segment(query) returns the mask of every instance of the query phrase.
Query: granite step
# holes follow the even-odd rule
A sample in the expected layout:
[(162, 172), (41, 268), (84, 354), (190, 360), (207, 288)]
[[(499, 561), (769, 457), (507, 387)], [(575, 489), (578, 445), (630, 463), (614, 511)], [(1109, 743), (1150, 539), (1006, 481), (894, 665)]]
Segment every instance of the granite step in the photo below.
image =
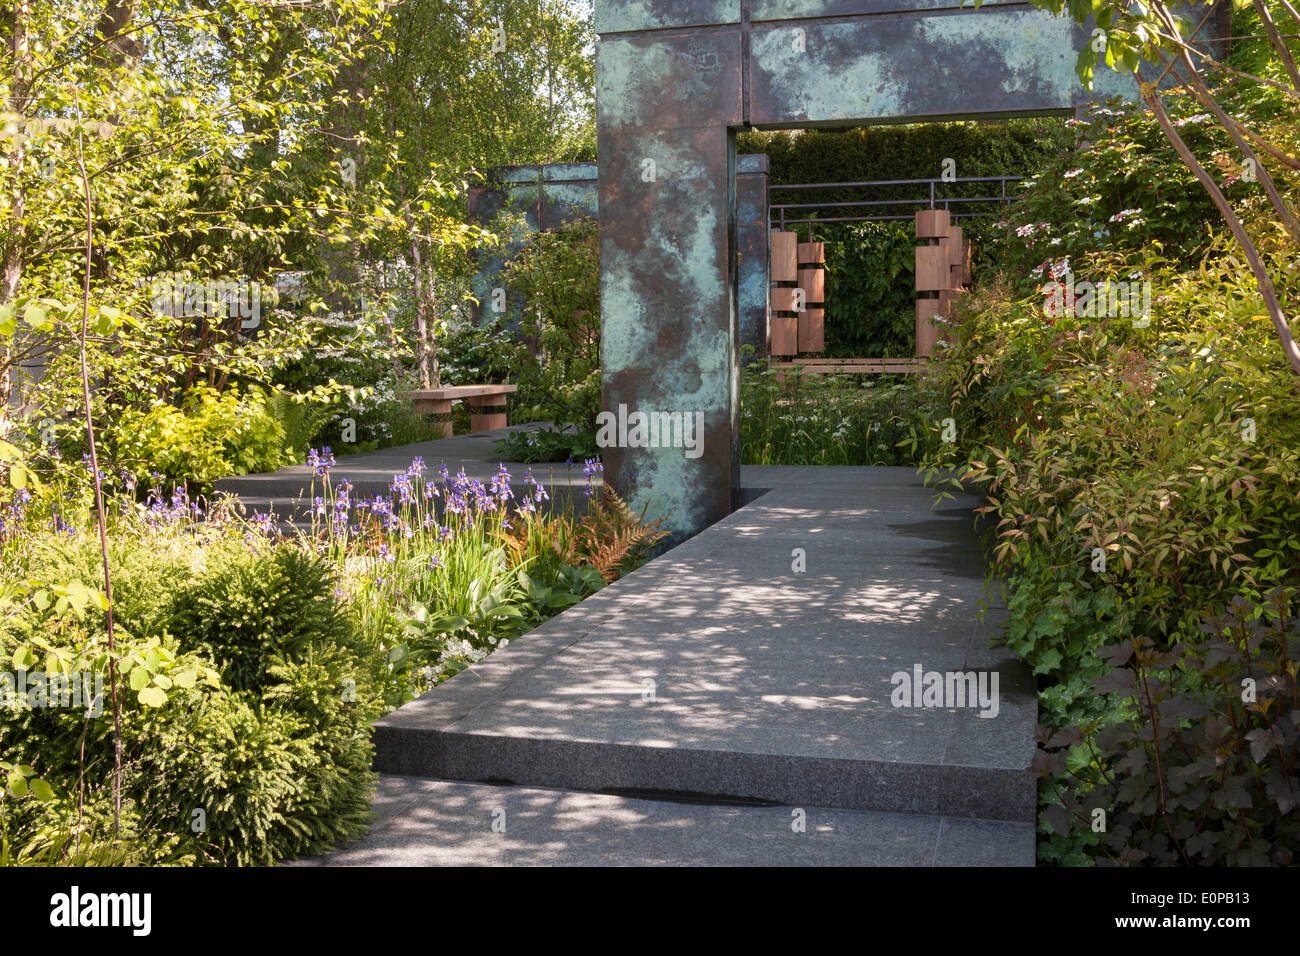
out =
[(378, 817), (367, 836), (333, 852), (288, 864), (294, 866), (972, 866), (982, 867), (1033, 866), (1034, 836), (1032, 824), (964, 818), (820, 808), (699, 803), (528, 787), (506, 787), (387, 775), (381, 777), (373, 805)]
[[(647, 794), (1022, 824), (1033, 828), (1037, 784), (1030, 768), (1036, 715), (1036, 685), (1027, 668), (1006, 651), (988, 647), (1006, 613), (998, 597), (985, 594), (982, 552), (972, 527), (970, 496), (938, 506), (910, 468), (746, 468), (745, 485), (768, 490), (723, 520), (376, 723), (376, 768), (387, 774), (598, 793)], [(936, 699), (903, 703), (894, 690), (919, 672), (973, 676), (998, 693), (986, 702)], [(807, 569), (794, 570), (800, 551)]]

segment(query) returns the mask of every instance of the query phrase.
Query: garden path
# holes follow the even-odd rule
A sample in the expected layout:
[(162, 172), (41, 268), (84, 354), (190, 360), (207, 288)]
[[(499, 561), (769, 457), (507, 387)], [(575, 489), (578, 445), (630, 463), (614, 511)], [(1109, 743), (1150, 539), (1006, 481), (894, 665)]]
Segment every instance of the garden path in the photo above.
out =
[[(367, 837), (314, 862), (337, 864), (770, 864), (1032, 865), (1034, 859), (1036, 687), (1031, 674), (1008, 651), (987, 646), (1007, 613), (998, 596), (985, 597), (984, 565), (967, 495), (938, 506), (910, 468), (744, 467), (747, 505), (377, 723), (376, 764), (383, 775), (375, 806), (381, 816)], [(919, 671), (944, 675), (972, 674), (992, 696), (986, 702), (918, 698), (904, 707), (900, 686)], [(944, 689), (966, 686), (953, 675)]]

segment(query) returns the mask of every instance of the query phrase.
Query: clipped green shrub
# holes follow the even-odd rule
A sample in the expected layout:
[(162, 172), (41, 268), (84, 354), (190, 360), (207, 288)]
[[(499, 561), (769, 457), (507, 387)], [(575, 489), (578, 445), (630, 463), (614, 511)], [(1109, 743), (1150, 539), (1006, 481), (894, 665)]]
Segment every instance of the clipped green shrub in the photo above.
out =
[(140, 729), (130, 767), (131, 793), (160, 829), (180, 833), (209, 860), (225, 865), (265, 865), (319, 851), (362, 834), (369, 819), (369, 795), (374, 783), (366, 721), (373, 715), (362, 702), (345, 703), (341, 684), (314, 691), (339, 701), (339, 712), (316, 721), (282, 699), (302, 694), (301, 677), (270, 702), (225, 688), (193, 695), (178, 712), (160, 714)]
[[(943, 174), (943, 159), (953, 159), (956, 177), (1030, 175), (1072, 138), (1060, 118), (999, 122), (963, 122), (936, 124), (860, 127), (844, 130), (760, 131), (737, 134), (737, 152), (767, 154), (771, 185), (852, 182), (938, 178)], [(799, 202), (817, 202), (864, 198), (860, 193), (829, 190), (804, 193)], [(988, 195), (989, 184), (955, 184), (944, 195)]]
[(341, 613), (333, 595), (334, 572), (327, 563), (291, 545), (282, 545), (263, 555), (247, 556), (236, 553), (212, 567), (189, 587), (179, 590), (173, 603), (176, 610), (168, 626), (186, 648), (208, 654), (221, 670), (223, 683), (239, 691), (261, 688), (276, 657), (291, 661), (302, 660), (310, 648), (350, 645), (353, 631), (347, 616)]

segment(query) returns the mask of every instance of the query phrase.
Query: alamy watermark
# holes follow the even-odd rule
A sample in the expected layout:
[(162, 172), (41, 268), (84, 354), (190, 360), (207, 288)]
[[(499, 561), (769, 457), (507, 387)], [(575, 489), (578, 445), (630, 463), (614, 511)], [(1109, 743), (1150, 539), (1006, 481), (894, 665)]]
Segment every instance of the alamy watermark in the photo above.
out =
[(899, 671), (891, 675), (891, 704), (896, 708), (980, 708), (980, 718), (995, 718), (999, 712), (999, 673), (995, 671), (924, 671), (923, 666), (917, 662), (911, 672)]
[(627, 405), (619, 404), (617, 412), (603, 411), (597, 415), (597, 445), (602, 448), (682, 448), (687, 459), (697, 459), (703, 454), (704, 412), (629, 411)]
[(195, 318), (199, 317), (241, 319), (241, 329), (250, 330), (260, 326), (261, 314), (262, 288), (259, 283), (246, 279), (222, 279), (202, 281), (176, 279), (155, 279), (150, 285), (151, 306), (156, 314), (177, 318)]
[(129, 928), (136, 937), (149, 936), (151, 931), (152, 895), (147, 892), (81, 892), (79, 885), (73, 885), (68, 892), (55, 894), (50, 897), (51, 912), (49, 918), (50, 926), (58, 928), (99, 927), (112, 927)]
[(88, 717), (98, 717), (103, 714), (104, 692), (103, 674), (82, 672), (62, 673), (30, 672), (20, 669), (16, 672), (0, 672), (0, 706), (19, 710), (25, 705), (31, 708), (57, 708), (68, 709), (84, 707)]

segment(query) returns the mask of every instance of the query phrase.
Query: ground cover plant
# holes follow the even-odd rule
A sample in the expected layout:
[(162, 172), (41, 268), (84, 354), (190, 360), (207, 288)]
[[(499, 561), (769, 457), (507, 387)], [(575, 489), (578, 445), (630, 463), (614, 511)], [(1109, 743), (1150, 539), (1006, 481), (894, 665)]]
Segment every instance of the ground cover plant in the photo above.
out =
[(808, 375), (795, 371), (778, 372), (762, 363), (753, 363), (741, 373), (741, 462), (748, 464), (817, 465), (909, 465), (921, 461), (927, 444), (938, 439), (928, 427), (933, 416), (929, 411), (938, 393), (931, 394), (928, 380), (914, 376), (860, 376)]
[[(599, 485), (600, 462), (586, 461), (586, 506), (550, 511), (549, 492), (529, 474), (516, 484), (503, 468), (487, 485), (445, 469), (431, 476), (418, 458), (384, 495), (362, 499), (331, 477), (332, 454), (310, 451), (321, 488), (307, 526), (294, 532), (268, 514), (241, 515), (233, 501), (210, 503), (155, 485), (137, 502), (132, 478), (119, 478), (109, 499), (118, 685), (109, 675), (105, 611), (86, 471), (76, 485), (31, 469), (32, 491), (0, 494), (0, 569), (0, 658), (6, 662), (0, 728), (7, 767), (0, 826), (5, 863), (265, 864), (322, 850), (365, 831), (373, 785), (369, 724), (644, 561), (663, 535)], [(119, 831), (113, 832), (114, 709), (109, 701), (116, 690), (119, 703), (122, 781)]]
[[(985, 492), (993, 580), (1005, 583), (1008, 621), (1002, 640), (1031, 666), (1039, 681), (1040, 862), (1067, 864), (1253, 865), (1294, 863), (1297, 828), (1297, 587), (1300, 583), (1300, 382), (1280, 349), (1264, 297), (1244, 253), (1148, 112), (1111, 103), (1076, 123), (1081, 142), (1039, 173), (1021, 202), (1009, 211), (993, 258), (1005, 267), (968, 301), (936, 371), (947, 398), (929, 426), (937, 434), (947, 422), (952, 440), (931, 446), (928, 474), (941, 485), (956, 468), (963, 486)], [(1173, 126), (1204, 153), (1222, 157), (1226, 185), (1284, 304), (1293, 309), (1300, 291), (1270, 202), (1239, 177), (1227, 135), (1210, 127), (1196, 100), (1171, 96), (1166, 104)], [(1151, 310), (1120, 308), (1104, 296), (1062, 300), (1057, 289), (1110, 282), (1146, 286)], [(1239, 101), (1249, 123), (1283, 140), (1294, 127), (1293, 108), (1282, 110), (1270, 98)], [(1297, 195), (1293, 172), (1275, 173), (1286, 196)]]

